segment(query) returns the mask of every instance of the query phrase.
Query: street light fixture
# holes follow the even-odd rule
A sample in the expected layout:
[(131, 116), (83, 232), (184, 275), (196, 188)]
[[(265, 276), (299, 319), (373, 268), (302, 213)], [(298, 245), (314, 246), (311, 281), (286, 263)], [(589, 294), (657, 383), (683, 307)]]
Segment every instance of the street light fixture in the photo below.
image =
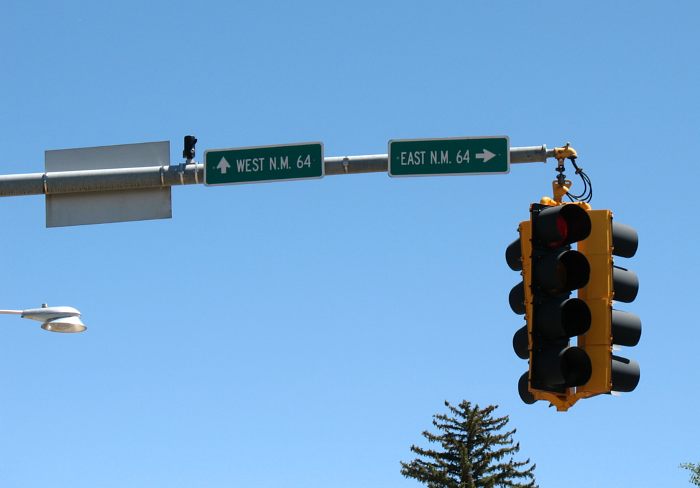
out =
[(86, 327), (80, 319), (81, 312), (74, 307), (66, 306), (49, 307), (47, 304), (43, 304), (41, 308), (37, 308), (22, 310), (0, 310), (0, 314), (12, 314), (19, 315), (23, 318), (35, 320), (42, 322), (41, 328), (47, 331), (65, 333), (77, 333), (85, 331)]

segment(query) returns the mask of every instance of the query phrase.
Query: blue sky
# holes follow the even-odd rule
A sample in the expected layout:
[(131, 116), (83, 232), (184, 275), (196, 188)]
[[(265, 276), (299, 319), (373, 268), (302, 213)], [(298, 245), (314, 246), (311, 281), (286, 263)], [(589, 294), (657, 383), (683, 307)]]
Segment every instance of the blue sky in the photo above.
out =
[(0, 485), (14, 488), (55, 487), (419, 487), (399, 475), (400, 463), (446, 400), (498, 405), (516, 429), (522, 457), (534, 460), (540, 486), (689, 486), (681, 461), (700, 461), (698, 446), (697, 285), (697, 203), (692, 189), (700, 174), (694, 154), (700, 132), (697, 2), (440, 2), (24, 2), (4, 0), (0, 42), (0, 138), (2, 174), (43, 172), (44, 150), (170, 140), (172, 161), (180, 162), (184, 134), (198, 136), (198, 158), (207, 149), (323, 140), (326, 156), (384, 153), (389, 139), (507, 134), (513, 146), (573, 144), (594, 184), (593, 208), (612, 209), (617, 220), (638, 229), (640, 252), (626, 264), (640, 275), (638, 300), (621, 308), (639, 314), (644, 324), (641, 344), (622, 353), (641, 362), (642, 379), (634, 393), (584, 400), (566, 413), (520, 402), (515, 385), (526, 366), (512, 351), (511, 338), (523, 321), (508, 308), (508, 292), (518, 279), (502, 256), (531, 203), (550, 193), (555, 164), (514, 165), (509, 175), (393, 179), (379, 173), (270, 184), (173, 188), (173, 220), (45, 229), (43, 197), (2, 198), (0, 216), (4, 224), (2, 308), (31, 308), (43, 303), (80, 307), (89, 332), (74, 336), (47, 333), (27, 321), (4, 315), (0, 359)]

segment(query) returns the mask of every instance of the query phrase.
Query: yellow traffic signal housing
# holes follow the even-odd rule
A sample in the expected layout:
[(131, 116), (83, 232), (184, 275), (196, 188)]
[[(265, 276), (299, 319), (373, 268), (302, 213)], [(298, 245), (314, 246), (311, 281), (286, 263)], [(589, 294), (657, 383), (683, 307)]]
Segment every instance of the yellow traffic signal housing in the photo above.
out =
[(578, 248), (587, 258), (591, 267), (591, 273), (588, 284), (579, 290), (578, 296), (586, 302), (591, 312), (592, 327), (587, 333), (579, 337), (578, 344), (588, 353), (592, 363), (592, 372), (591, 379), (579, 389), (591, 395), (602, 393), (607, 393), (611, 391), (611, 370), (610, 366), (612, 350), (611, 319), (613, 294), (612, 283), (612, 255), (611, 212), (607, 210), (593, 210), (588, 212), (592, 225), (591, 235), (585, 240), (579, 243)]
[[(526, 324), (515, 333), (513, 339), (513, 347), (517, 356), (530, 362), (530, 352), (532, 348), (531, 338), (532, 296), (531, 285), (532, 273), (531, 254), (532, 256), (531, 222), (527, 220), (520, 223), (518, 229), (520, 237), (513, 242), (506, 250), (506, 261), (513, 271), (521, 271), (522, 281), (513, 287), (509, 295), (509, 303), (514, 313), (525, 316)], [(534, 403), (535, 399), (529, 391), (530, 373), (529, 370), (520, 377), (518, 388), (522, 401), (529, 404)]]
[(613, 355), (613, 345), (633, 346), (638, 343), (641, 333), (641, 322), (636, 315), (612, 309), (614, 301), (630, 302), (635, 299), (639, 285), (636, 273), (614, 265), (613, 256), (633, 257), (637, 251), (638, 239), (636, 231), (630, 227), (613, 222), (611, 210), (590, 210), (588, 213), (591, 220), (592, 229), (589, 237), (579, 243), (578, 248), (586, 257), (592, 267), (588, 284), (579, 290), (578, 295), (588, 306), (591, 312), (591, 327), (587, 333), (578, 337), (578, 344), (590, 357), (592, 364), (592, 373), (589, 381), (577, 389), (577, 395), (582, 398), (613, 391), (632, 391), (637, 386), (640, 376), (639, 365), (634, 361)]

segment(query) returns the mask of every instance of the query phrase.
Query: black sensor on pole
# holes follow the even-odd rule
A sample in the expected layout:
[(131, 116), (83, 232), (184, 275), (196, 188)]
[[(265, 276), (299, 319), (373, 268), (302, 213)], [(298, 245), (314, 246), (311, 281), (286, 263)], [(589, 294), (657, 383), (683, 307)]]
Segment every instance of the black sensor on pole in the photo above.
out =
[(195, 155), (195, 147), (197, 140), (195, 136), (191, 135), (185, 135), (184, 138), (184, 144), (183, 157), (188, 160), (194, 159)]

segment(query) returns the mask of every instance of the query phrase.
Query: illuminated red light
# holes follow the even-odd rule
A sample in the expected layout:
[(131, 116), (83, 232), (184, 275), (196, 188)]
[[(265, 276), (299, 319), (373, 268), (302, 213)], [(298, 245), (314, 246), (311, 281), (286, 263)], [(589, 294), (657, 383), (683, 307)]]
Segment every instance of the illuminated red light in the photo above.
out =
[(566, 220), (562, 215), (558, 215), (556, 219), (556, 228), (559, 235), (560, 239), (554, 242), (551, 242), (547, 247), (554, 248), (559, 247), (563, 245), (566, 241), (568, 236), (568, 224)]

